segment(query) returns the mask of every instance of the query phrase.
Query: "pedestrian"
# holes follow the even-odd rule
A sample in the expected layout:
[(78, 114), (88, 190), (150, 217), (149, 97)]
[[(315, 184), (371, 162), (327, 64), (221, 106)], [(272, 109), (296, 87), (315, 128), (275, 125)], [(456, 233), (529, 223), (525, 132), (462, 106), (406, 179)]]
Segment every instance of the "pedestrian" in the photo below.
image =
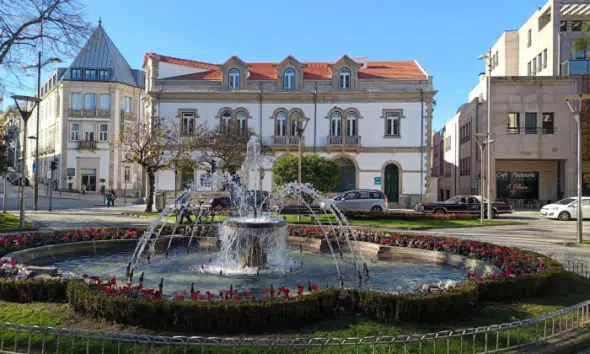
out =
[(106, 197), (107, 207), (111, 207), (112, 205), (114, 208), (114, 203), (116, 199), (116, 194), (113, 188), (114, 187), (110, 187), (107, 192), (105, 196)]
[(84, 185), (83, 183), (82, 188), (82, 194), (85, 195), (86, 189), (87, 188), (85, 183)]
[(189, 186), (185, 183), (182, 184), (181, 195), (177, 199), (177, 203), (181, 204), (177, 216), (177, 220), (179, 216), (181, 225), (186, 217), (188, 224), (192, 224), (191, 214), (189, 210), (189, 206), (192, 196)]

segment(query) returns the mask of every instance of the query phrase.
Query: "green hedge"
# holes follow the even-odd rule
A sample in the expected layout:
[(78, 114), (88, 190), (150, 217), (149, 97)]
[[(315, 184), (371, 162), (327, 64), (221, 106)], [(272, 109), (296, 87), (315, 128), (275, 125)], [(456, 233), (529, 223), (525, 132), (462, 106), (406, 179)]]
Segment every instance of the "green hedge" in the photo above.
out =
[(0, 278), (0, 300), (12, 302), (26, 303), (29, 302), (64, 302), (66, 299), (66, 295), (67, 281), (63, 280), (43, 280), (39, 279), (21, 280), (10, 280)]
[(322, 290), (312, 295), (293, 299), (288, 301), (278, 300), (261, 302), (247, 301), (184, 302), (172, 301), (155, 301), (137, 300), (121, 297), (110, 297), (97, 294), (82, 281), (70, 281), (67, 290), (69, 302), (74, 311), (116, 322), (157, 330), (170, 330), (187, 333), (220, 333), (231, 334), (242, 333), (263, 333), (278, 329), (295, 328), (313, 323), (328, 316), (332, 315), (338, 303), (338, 290), (332, 289)]

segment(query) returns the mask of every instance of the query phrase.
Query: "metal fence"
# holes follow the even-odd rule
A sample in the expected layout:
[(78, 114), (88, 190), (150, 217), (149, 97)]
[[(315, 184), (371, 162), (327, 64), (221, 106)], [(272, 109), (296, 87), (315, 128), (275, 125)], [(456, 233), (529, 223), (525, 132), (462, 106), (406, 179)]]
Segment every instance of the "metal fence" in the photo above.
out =
[[(121, 333), (20, 325), (9, 323), (0, 323), (0, 353), (132, 353), (136, 354), (169, 353), (490, 353), (513, 349), (544, 341), (570, 332), (590, 323), (590, 300), (541, 317), (508, 323), (465, 329), (443, 331), (425, 334), (415, 334), (350, 338), (266, 338), (162, 336), (126, 334)], [(580, 259), (555, 256), (568, 271), (588, 277), (590, 273), (590, 262)]]

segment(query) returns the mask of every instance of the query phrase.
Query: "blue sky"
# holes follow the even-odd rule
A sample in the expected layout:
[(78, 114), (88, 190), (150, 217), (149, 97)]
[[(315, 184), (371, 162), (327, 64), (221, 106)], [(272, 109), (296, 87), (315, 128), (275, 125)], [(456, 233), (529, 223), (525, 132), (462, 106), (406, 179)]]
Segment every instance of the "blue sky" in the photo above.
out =
[[(434, 79), (437, 105), (435, 109), (433, 127), (438, 130), (453, 116), (460, 105), (466, 102), (469, 90), (477, 83), (479, 73), (485, 70), (483, 62), (477, 60), (500, 36), (504, 30), (519, 28), (536, 9), (544, 4), (546, 0), (499, 0), (489, 1), (455, 0), (450, 1), (430, 0), (413, 1), (393, 0), (338, 1), (334, 0), (302, 0), (287, 2), (264, 0), (232, 1), (156, 0), (84, 0), (88, 6), (88, 19), (95, 24), (101, 16), (104, 28), (133, 68), (140, 68), (144, 52), (149, 52), (218, 63), (236, 54), (245, 61), (278, 61), (290, 54), (302, 61), (332, 61), (344, 54), (351, 56), (367, 56), (371, 60), (417, 60)], [(35, 89), (29, 80), (28, 88), (11, 87), (11, 91), (28, 94)]]

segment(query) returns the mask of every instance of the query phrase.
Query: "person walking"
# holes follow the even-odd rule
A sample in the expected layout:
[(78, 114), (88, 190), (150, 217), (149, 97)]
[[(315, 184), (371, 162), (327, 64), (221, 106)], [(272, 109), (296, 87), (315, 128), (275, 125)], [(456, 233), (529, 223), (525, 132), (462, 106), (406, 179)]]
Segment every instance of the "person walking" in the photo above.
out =
[(116, 194), (113, 188), (114, 187), (110, 187), (105, 195), (107, 203), (107, 207), (114, 207), (114, 203), (116, 199)]
[(188, 224), (192, 224), (191, 214), (189, 210), (189, 205), (193, 194), (189, 191), (189, 187), (185, 182), (182, 185), (181, 195), (177, 198), (176, 202), (181, 205), (177, 215), (177, 220), (180, 216), (180, 224), (183, 224), (185, 217)]
[(87, 189), (86, 184), (83, 184), (82, 187), (82, 194), (85, 195), (86, 189)]

